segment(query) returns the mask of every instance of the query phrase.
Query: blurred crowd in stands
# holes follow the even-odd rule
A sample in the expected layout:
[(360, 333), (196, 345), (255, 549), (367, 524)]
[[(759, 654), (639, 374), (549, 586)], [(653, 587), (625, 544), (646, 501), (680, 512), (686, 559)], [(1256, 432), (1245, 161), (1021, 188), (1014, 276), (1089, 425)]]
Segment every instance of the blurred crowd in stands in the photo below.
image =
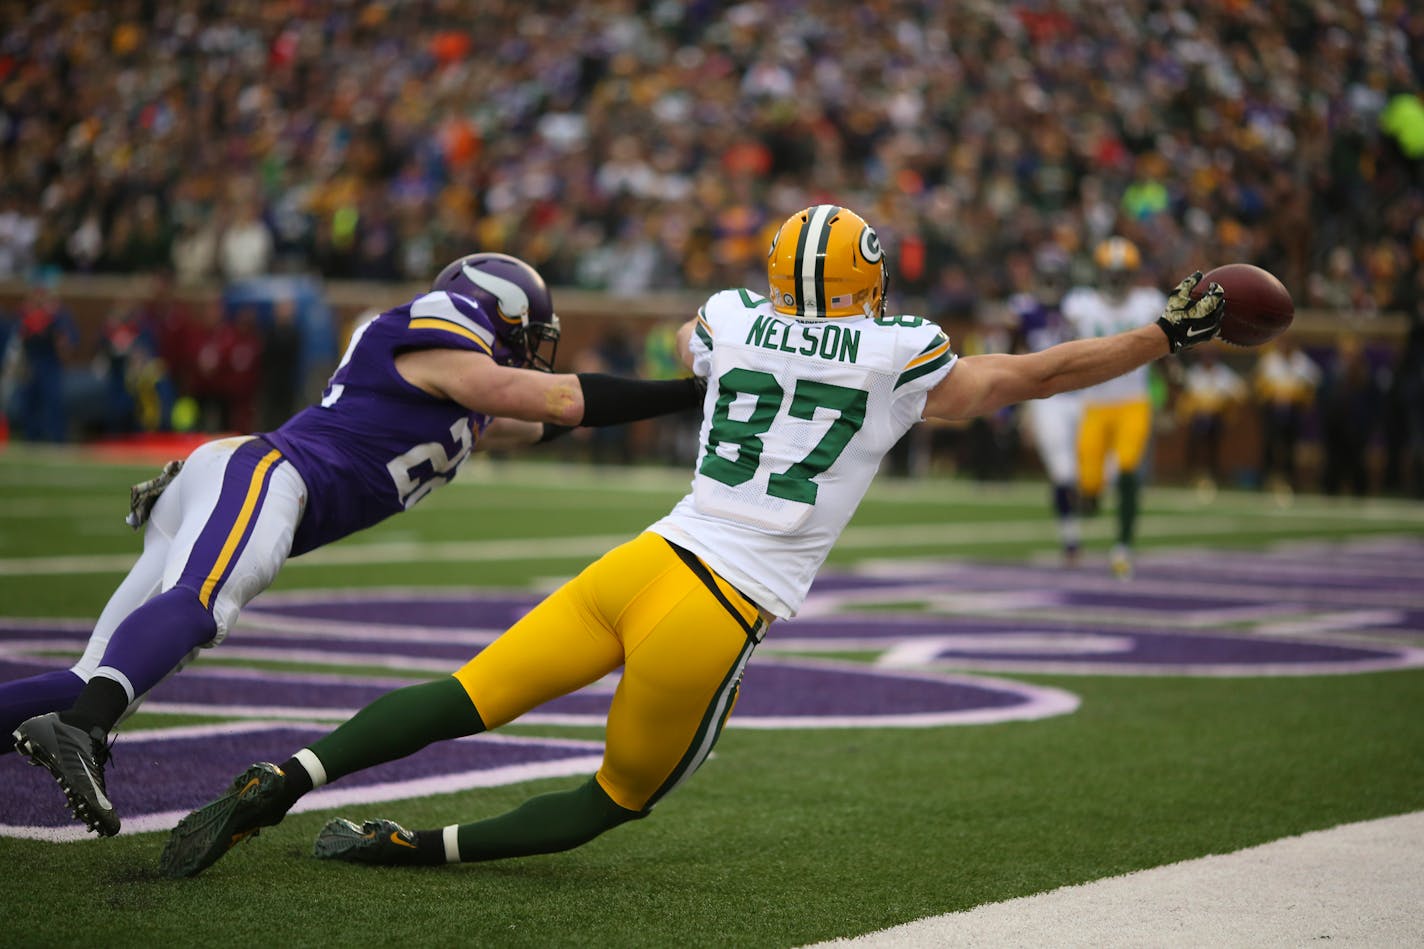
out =
[[(473, 250), (503, 250), (533, 262), (553, 284), (628, 293), (762, 284), (769, 229), (797, 208), (826, 199), (852, 206), (876, 224), (892, 265), (891, 306), (945, 321), (972, 321), (1006, 294), (1013, 260), (1067, 268), (1076, 282), (1092, 282), (1088, 253), (1103, 236), (1122, 233), (1143, 246), (1150, 278), (1166, 284), (1180, 273), (1229, 261), (1252, 261), (1282, 276), (1300, 306), (1335, 309), (1357, 318), (1398, 310), (1419, 321), (1424, 283), (1424, 6), (1406, 0), (1169, 0), (973, 2), (792, 0), (591, 0), (575, 3), (449, 0), (119, 0), (101, 4), (51, 0), (3, 6), (0, 42), (0, 280), (48, 268), (65, 273), (171, 273), (180, 287), (275, 273), (422, 283), (448, 259)], [(215, 412), (226, 396), (202, 394), (202, 348), (165, 341), (144, 316), (179, 388)], [(233, 312), (215, 317), (228, 347), (274, 323)], [(254, 412), (228, 403), (222, 423), (239, 426)], [(597, 358), (631, 366), (614, 345)]]
[(302, 396), (302, 341), (296, 300), (278, 297), (269, 307), (247, 302), (234, 305), (217, 296), (198, 306), (175, 296), (170, 274), (158, 272), (142, 299), (116, 302), (103, 322), (90, 360), (81, 360), (79, 326), (47, 278), (36, 281), (11, 320), (0, 313), (0, 424), (13, 423), (19, 436), (32, 441), (53, 442), (158, 431), (243, 432), (273, 429), (299, 407)]
[(877, 225), (896, 265), (894, 287), (935, 307), (1004, 295), (1004, 260), (1016, 253), (1080, 255), (1114, 231), (1136, 239), (1164, 275), (1207, 262), (1250, 259), (1283, 277), (1304, 306), (1400, 309), (1424, 256), (1424, 83), (1424, 8), (1404, 0), (1338, 0), (942, 3), (917, 0), (742, 2), (595, 0), (579, 3), (315, 0), (7, 4), (0, 70), (0, 275), (47, 262), (67, 271), (142, 271), (171, 264), (183, 281), (293, 269), (337, 277), (424, 280), (446, 260), (473, 247), (511, 252), (536, 264), (554, 284), (637, 290), (759, 283), (768, 226), (822, 198), (853, 205)]

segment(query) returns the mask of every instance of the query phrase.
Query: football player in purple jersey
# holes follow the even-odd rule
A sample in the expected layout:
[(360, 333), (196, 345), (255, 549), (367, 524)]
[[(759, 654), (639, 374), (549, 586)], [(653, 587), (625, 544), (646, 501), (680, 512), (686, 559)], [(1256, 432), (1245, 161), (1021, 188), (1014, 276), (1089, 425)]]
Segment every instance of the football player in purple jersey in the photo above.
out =
[[(1076, 562), (1081, 544), (1081, 529), (1077, 515), (1077, 441), (1082, 402), (1077, 393), (1071, 391), (1024, 403), (1022, 419), (1028, 429), (1051, 486), (1051, 502), (1057, 523), (1064, 564), (1071, 565)], [(1009, 270), (1015, 289), (1007, 303), (1014, 319), (1014, 352), (1038, 352), (1073, 338), (1073, 333), (1059, 307), (1066, 288), (1067, 261), (1045, 253), (1037, 264), (1023, 257), (1010, 260)]]
[(558, 374), (551, 370), (561, 328), (547, 288), (535, 269), (506, 254), (478, 253), (453, 261), (438, 275), (430, 291), (359, 326), (320, 399), (272, 432), (211, 441), (135, 490), (129, 522), (136, 528), (146, 522), (143, 552), (104, 608), (81, 658), (71, 667), (0, 685), (0, 733), (13, 733), (18, 752), (53, 773), (77, 818), (102, 836), (117, 834), (121, 822), (106, 794), (104, 772), (110, 734), (150, 690), (204, 649), (222, 643), (245, 604), (270, 585), (286, 560), (371, 526), (410, 507), (453, 477), (473, 449), (537, 443), (579, 426), (613, 425), (700, 406), (704, 389), (696, 379), (652, 381), (590, 373)]

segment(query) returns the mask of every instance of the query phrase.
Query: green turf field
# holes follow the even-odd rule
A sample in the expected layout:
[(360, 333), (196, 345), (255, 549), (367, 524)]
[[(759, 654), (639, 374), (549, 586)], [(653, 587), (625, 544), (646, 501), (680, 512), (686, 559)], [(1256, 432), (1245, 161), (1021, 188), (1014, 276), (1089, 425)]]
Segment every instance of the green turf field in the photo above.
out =
[[(713, 761), (650, 816), (573, 852), (515, 862), (424, 870), (373, 870), (317, 862), (308, 856), (311, 838), (333, 811), (296, 814), (192, 881), (158, 878), (159, 832), (63, 843), (0, 837), (0, 900), (10, 908), (5, 945), (229, 945), (264, 940), (287, 945), (792, 946), (1258, 843), (1301, 832), (1424, 808), (1424, 668), (1359, 674), (1221, 678), (994, 673), (1078, 695), (1077, 712), (1036, 721), (920, 729), (748, 730), (729, 726)], [(392, 586), (546, 588), (663, 513), (686, 488), (687, 476), (654, 469), (616, 471), (480, 461), (411, 513), (287, 566), (274, 591)], [(140, 544), (121, 520), (128, 486), (150, 467), (99, 464), (74, 454), (11, 447), (0, 453), (0, 616), (93, 619)], [(833, 568), (930, 556), (1019, 563), (1053, 554), (1046, 488), (1036, 481), (989, 487), (938, 479), (885, 483), (871, 494), (830, 559)], [(1141, 530), (1143, 551), (1258, 549), (1277, 544), (1422, 535), (1424, 505), (1399, 501), (1333, 502), (1305, 496), (1282, 508), (1263, 495), (1224, 492), (1208, 505), (1187, 491), (1147, 488)], [(408, 826), (433, 826), (496, 814), (535, 792), (571, 786), (565, 778), (388, 803), (351, 817), (390, 815)], [(597, 728), (521, 726), (515, 733), (598, 739)], [(192, 720), (140, 712), (129, 729), (166, 727)], [(1095, 556), (1102, 558), (1111, 522), (1107, 517), (1089, 527)], [(124, 780), (163, 781), (164, 774), (119, 771)], [(869, 663), (876, 656), (850, 649), (839, 658)]]

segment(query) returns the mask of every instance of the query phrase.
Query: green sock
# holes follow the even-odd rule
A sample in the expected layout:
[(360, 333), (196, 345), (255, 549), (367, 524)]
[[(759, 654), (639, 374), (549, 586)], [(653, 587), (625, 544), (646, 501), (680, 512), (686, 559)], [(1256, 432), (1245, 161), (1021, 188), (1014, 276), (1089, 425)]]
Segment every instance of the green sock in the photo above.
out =
[(1120, 472), (1117, 481), (1119, 503), (1118, 514), (1118, 543), (1131, 548), (1135, 532), (1135, 523), (1138, 510), (1139, 480), (1136, 472)]
[(309, 747), (320, 761), (328, 780), (414, 753), (432, 742), (485, 732), (485, 725), (460, 682), (451, 677), (396, 690), (378, 698), (332, 732)]
[[(645, 816), (647, 812), (630, 811), (615, 803), (600, 786), (595, 777), (574, 789), (531, 798), (512, 811), (486, 820), (459, 825), (457, 834), (460, 862), (475, 862), (563, 851), (579, 846), (608, 830), (625, 822)], [(419, 831), (420, 840), (441, 836), (441, 830)]]

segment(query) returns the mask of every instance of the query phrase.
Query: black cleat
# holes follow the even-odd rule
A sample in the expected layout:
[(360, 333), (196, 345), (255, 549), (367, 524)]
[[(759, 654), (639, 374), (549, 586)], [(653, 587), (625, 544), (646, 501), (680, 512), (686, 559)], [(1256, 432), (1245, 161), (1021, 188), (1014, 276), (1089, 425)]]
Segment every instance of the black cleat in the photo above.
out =
[(89, 732), (61, 721), (58, 713), (48, 713), (25, 720), (13, 732), (16, 750), (33, 764), (44, 766), (59, 784), (75, 817), (101, 836), (112, 836), (120, 832), (120, 818), (106, 794), (104, 767), (110, 756), (105, 740), (106, 734), (100, 729)]
[(314, 857), (378, 865), (411, 865), (419, 862), (417, 835), (394, 822), (386, 819), (368, 820), (359, 825), (347, 819), (336, 819), (327, 823), (317, 836), (314, 847)]
[(180, 820), (172, 832), (160, 857), (159, 868), (163, 874), (172, 877), (192, 877), (213, 864), (235, 845), (259, 833), (260, 827), (276, 825), (284, 818), (287, 808), (278, 799), (286, 775), (274, 764), (261, 762), (252, 765), (236, 777), (225, 794)]

